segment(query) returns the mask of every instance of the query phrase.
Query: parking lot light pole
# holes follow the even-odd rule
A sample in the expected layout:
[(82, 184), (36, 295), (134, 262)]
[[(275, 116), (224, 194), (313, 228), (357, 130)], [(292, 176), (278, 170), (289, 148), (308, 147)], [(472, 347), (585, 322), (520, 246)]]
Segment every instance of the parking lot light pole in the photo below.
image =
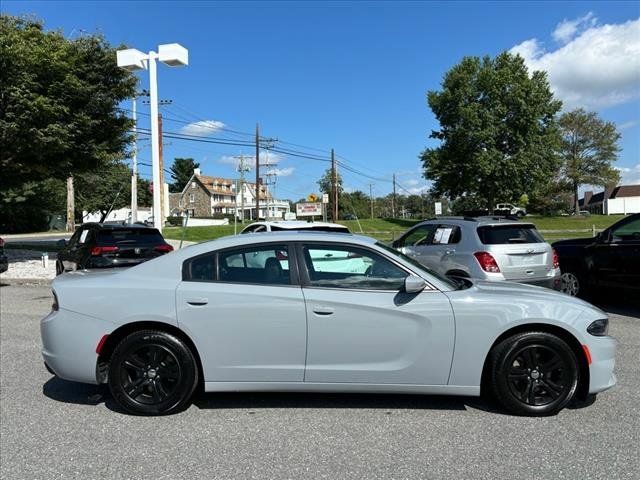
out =
[(188, 50), (178, 44), (171, 44), (159, 45), (158, 52), (150, 51), (146, 54), (136, 49), (117, 50), (117, 66), (130, 71), (149, 69), (149, 83), (151, 126), (151, 139), (153, 182), (153, 211), (154, 227), (161, 231), (163, 220), (162, 216), (161, 195), (162, 190), (160, 168), (158, 113), (157, 70), (156, 60), (159, 60), (169, 66), (188, 66)]

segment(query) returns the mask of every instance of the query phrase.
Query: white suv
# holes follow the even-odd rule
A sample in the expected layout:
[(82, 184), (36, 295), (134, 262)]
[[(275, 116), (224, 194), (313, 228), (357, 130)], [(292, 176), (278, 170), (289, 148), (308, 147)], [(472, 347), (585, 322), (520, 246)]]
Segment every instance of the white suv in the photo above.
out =
[(292, 220), (286, 221), (262, 221), (251, 223), (240, 232), (240, 234), (266, 232), (284, 231), (301, 230), (308, 230), (328, 232), (339, 233), (350, 233), (349, 229), (346, 226), (334, 223), (297, 221)]
[(526, 216), (527, 214), (526, 210), (523, 208), (515, 206), (511, 204), (505, 203), (501, 203), (496, 205), (495, 214), (503, 214), (520, 217), (520, 218)]

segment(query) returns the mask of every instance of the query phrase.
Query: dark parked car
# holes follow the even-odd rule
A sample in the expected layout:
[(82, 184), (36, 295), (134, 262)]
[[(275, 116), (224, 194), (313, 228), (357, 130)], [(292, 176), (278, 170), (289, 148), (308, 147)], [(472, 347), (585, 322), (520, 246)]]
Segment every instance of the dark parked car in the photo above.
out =
[(8, 258), (5, 253), (4, 250), (4, 241), (1, 237), (0, 240), (0, 273), (2, 273), (8, 270)]
[(93, 268), (130, 267), (172, 251), (173, 247), (167, 243), (157, 229), (135, 224), (127, 225), (88, 223), (77, 229), (68, 242), (64, 241), (64, 248), (58, 253), (55, 272), (59, 275), (66, 271)]
[(596, 293), (605, 288), (612, 288), (640, 293), (640, 214), (633, 214), (621, 220), (608, 228), (593, 238), (567, 240), (555, 242), (553, 246), (558, 254), (562, 276), (562, 291), (570, 295), (585, 297)]

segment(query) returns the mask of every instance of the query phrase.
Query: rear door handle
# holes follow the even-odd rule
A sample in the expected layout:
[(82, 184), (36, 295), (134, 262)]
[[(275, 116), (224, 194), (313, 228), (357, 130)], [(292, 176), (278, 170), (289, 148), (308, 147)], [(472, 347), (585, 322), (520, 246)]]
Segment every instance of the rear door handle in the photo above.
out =
[(203, 306), (208, 304), (208, 299), (203, 297), (199, 298), (190, 298), (186, 299), (186, 301), (189, 305), (196, 306)]
[(315, 314), (320, 315), (324, 315), (324, 316), (333, 314), (334, 313), (334, 309), (333, 308), (320, 305), (314, 305), (312, 309)]

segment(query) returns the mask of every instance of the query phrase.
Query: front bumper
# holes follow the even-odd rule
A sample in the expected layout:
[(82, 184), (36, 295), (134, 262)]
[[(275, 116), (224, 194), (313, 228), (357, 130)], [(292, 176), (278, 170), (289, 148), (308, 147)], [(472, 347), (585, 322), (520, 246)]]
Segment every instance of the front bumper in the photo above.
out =
[(614, 372), (615, 362), (615, 357), (618, 341), (611, 337), (606, 336), (604, 337), (595, 337), (589, 340), (588, 346), (592, 361), (589, 367), (590, 378), (589, 387), (589, 393), (594, 394), (608, 389), (614, 386), (617, 380)]
[(96, 367), (97, 355), (95, 350), (98, 343), (104, 334), (110, 333), (113, 327), (111, 323), (91, 317), (62, 309), (58, 311), (53, 311), (41, 321), (42, 354), (45, 364), (57, 376), (63, 379), (79, 382), (97, 384)]

